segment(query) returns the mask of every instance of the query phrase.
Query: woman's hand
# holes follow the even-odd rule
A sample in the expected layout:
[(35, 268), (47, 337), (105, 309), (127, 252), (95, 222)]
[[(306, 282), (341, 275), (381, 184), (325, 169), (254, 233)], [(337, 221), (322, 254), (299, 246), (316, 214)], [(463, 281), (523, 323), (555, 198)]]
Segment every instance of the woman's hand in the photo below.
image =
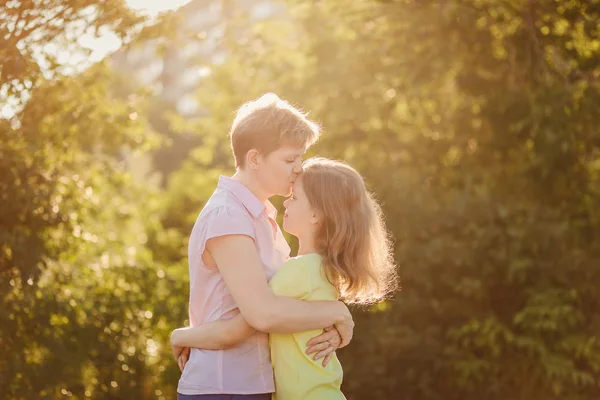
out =
[(334, 325), (339, 334), (341, 338), (341, 342), (339, 348), (347, 346), (351, 341), (353, 337), (354, 326), (355, 326), (352, 316), (345, 304), (338, 302), (342, 306), (345, 313), (344, 317), (336, 323)]

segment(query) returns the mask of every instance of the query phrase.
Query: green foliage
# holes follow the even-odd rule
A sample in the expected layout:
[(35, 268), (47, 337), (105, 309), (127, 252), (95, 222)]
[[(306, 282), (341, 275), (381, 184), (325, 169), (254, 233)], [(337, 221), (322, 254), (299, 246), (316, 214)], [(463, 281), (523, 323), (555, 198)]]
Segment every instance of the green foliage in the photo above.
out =
[(144, 20), (127, 7), (124, 0), (70, 0), (66, 1), (12, 0), (3, 2), (0, 9), (0, 91), (3, 97), (10, 96), (16, 103), (27, 99), (30, 90), (41, 82), (42, 74), (47, 78), (61, 76), (65, 69), (57, 58), (58, 50), (75, 49), (83, 53), (88, 52), (77, 42), (83, 34), (97, 35), (103, 32), (111, 31), (124, 39), (132, 35), (132, 30)]
[[(339, 354), (345, 369), (344, 390), (348, 398), (584, 400), (600, 397), (600, 295), (595, 284), (600, 281), (600, 123), (599, 2), (456, 0), (443, 2), (366, 0), (305, 2), (289, 0), (288, 14), (249, 25), (243, 14), (230, 10), (220, 50), (229, 54), (196, 89), (203, 113), (194, 120), (160, 113), (160, 104), (98, 65), (77, 78), (43, 79), (32, 58), (29, 69), (15, 69), (2, 62), (2, 91), (30, 99), (16, 116), (0, 123), (0, 293), (3, 309), (0, 321), (0, 357), (0, 398), (55, 398), (70, 394), (75, 398), (174, 398), (179, 373), (169, 354), (168, 333), (185, 322), (187, 303), (186, 241), (194, 221), (220, 176), (234, 170), (227, 137), (234, 110), (247, 100), (270, 90), (302, 106), (325, 127), (322, 139), (309, 153), (346, 160), (360, 170), (382, 203), (394, 238), (403, 289), (391, 300), (367, 310), (355, 309), (355, 341)], [(131, 155), (156, 149), (157, 136), (148, 122), (163, 136), (182, 130), (197, 133), (198, 143), (159, 189), (129, 172)], [(101, 2), (96, 25), (136, 27), (131, 16), (106, 8), (122, 2)], [(166, 46), (174, 19), (145, 32)], [(82, 17), (87, 2), (72, 2), (72, 22)], [(20, 48), (32, 49), (36, 44), (24, 41)], [(5, 7), (1, 13), (19, 14)]]
[(124, 172), (122, 149), (152, 145), (144, 122), (134, 117), (140, 106), (134, 99), (125, 103), (109, 96), (111, 82), (107, 69), (100, 65), (82, 76), (44, 85), (35, 90), (22, 111), (11, 122), (3, 124), (0, 157), (2, 176), (0, 183), (4, 206), (0, 212), (2, 253), (0, 261), (0, 293), (4, 311), (0, 317), (2, 354), (0, 365), (0, 398), (53, 398), (67, 392), (83, 399), (88, 392), (95, 398), (108, 398), (119, 390), (138, 398), (148, 378), (146, 358), (154, 357), (151, 332), (152, 312), (160, 302), (159, 266), (153, 263), (151, 254), (144, 246), (147, 234), (143, 223), (147, 207), (137, 204), (139, 197), (151, 195)]

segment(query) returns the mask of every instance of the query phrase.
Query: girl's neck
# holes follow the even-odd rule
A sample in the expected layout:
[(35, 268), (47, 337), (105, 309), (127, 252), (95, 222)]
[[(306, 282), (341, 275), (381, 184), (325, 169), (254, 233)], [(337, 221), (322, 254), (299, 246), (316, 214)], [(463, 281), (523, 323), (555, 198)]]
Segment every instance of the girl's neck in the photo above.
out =
[(316, 253), (316, 248), (314, 244), (314, 240), (312, 235), (306, 235), (309, 237), (299, 237), (299, 245), (298, 256), (307, 254)]

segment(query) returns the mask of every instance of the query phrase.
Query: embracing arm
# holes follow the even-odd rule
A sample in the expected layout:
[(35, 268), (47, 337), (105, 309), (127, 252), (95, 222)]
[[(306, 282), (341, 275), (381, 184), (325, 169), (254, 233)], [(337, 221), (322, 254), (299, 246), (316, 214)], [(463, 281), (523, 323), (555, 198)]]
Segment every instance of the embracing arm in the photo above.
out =
[(217, 350), (229, 348), (252, 335), (256, 331), (244, 319), (241, 314), (231, 319), (216, 321), (194, 327), (187, 327), (175, 329), (171, 335), (171, 345), (179, 347), (185, 347), (200, 348), (210, 350)]
[(268, 286), (264, 271), (254, 242), (250, 237), (243, 235), (226, 235), (212, 238), (206, 242), (206, 249), (214, 259), (227, 286), (247, 323), (259, 331), (278, 333), (290, 333), (328, 327), (334, 325), (339, 332), (342, 340), (340, 347), (347, 345), (351, 340), (354, 326), (351, 315), (347, 308), (343, 303), (335, 301), (304, 301), (286, 297), (274, 295)]

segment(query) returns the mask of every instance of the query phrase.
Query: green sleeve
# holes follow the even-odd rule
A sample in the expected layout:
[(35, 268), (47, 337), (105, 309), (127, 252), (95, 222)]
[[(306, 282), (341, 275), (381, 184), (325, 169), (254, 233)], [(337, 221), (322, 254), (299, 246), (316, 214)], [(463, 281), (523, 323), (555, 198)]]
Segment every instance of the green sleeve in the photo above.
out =
[(309, 274), (303, 261), (296, 258), (291, 258), (285, 263), (273, 277), (269, 284), (274, 293), (279, 296), (285, 296), (300, 299), (304, 299), (308, 297), (311, 291)]

